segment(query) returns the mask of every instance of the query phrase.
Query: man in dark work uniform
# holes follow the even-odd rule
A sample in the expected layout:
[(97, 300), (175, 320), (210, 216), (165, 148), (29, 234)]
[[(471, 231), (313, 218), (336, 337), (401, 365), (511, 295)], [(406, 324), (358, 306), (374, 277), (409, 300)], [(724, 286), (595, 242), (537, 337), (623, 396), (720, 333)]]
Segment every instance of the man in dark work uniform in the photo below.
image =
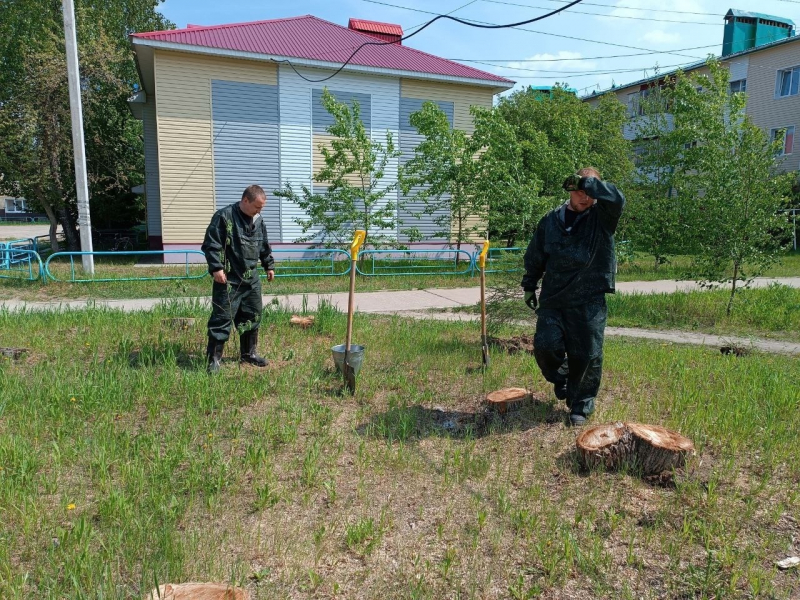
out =
[(257, 354), (258, 333), (262, 312), (261, 282), (257, 268), (259, 261), (267, 273), (268, 282), (274, 279), (274, 263), (264, 220), (260, 214), (266, 203), (266, 194), (259, 185), (251, 185), (245, 189), (241, 201), (222, 208), (215, 213), (207, 229), (202, 247), (213, 279), (212, 304), (212, 313), (208, 323), (208, 341), (207, 356), (209, 373), (219, 372), (225, 342), (229, 339), (232, 324), (240, 336), (240, 361), (262, 367), (267, 366), (267, 360)]
[(540, 221), (524, 256), (525, 274), (522, 281), (526, 304), (532, 309), (537, 309), (536, 291), (541, 278), (542, 282), (538, 303), (536, 331), (534, 338), (534, 355), (545, 379), (553, 384), (556, 397), (567, 401), (571, 425), (582, 425), (593, 411), (602, 373), (604, 331), (607, 317), (605, 294), (614, 293), (616, 266), (614, 234), (625, 204), (624, 196), (613, 184), (602, 181), (596, 168), (584, 168), (566, 179), (563, 186), (570, 196), (569, 201), (545, 215)]

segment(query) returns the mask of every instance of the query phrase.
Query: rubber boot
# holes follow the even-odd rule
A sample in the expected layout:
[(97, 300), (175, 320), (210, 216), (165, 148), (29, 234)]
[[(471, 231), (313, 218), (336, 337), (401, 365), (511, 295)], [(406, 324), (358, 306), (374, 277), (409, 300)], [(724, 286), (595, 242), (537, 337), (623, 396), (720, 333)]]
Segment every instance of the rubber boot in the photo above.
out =
[(257, 354), (258, 330), (256, 329), (241, 334), (240, 339), (240, 361), (260, 367), (265, 367), (269, 364), (267, 360)]
[(207, 350), (207, 372), (210, 374), (217, 374), (220, 370), (224, 347), (224, 342), (221, 342), (209, 336)]

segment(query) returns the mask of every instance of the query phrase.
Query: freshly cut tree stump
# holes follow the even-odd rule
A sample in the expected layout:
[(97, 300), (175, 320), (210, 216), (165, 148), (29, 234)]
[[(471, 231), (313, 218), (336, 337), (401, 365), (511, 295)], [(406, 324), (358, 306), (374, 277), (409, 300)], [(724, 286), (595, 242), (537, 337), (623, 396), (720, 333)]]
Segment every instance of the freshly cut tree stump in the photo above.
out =
[(576, 445), (581, 463), (586, 467), (603, 466), (609, 469), (616, 469), (626, 465), (640, 471), (644, 475), (653, 475), (684, 466), (687, 455), (694, 453), (693, 442), (677, 433), (656, 425), (618, 422), (591, 427), (583, 431), (576, 439)]
[(522, 402), (531, 399), (531, 392), (523, 388), (505, 388), (487, 394), (486, 400), (490, 408), (495, 410), (500, 413), (505, 413), (511, 409), (518, 408)]
[(309, 327), (314, 324), (315, 320), (315, 316), (308, 316), (302, 317), (297, 315), (293, 315), (290, 319), (290, 324), (294, 325), (299, 326), (304, 329)]
[(184, 583), (180, 584), (163, 584), (146, 596), (145, 600), (249, 600), (250, 596), (246, 590), (224, 584), (212, 583)]

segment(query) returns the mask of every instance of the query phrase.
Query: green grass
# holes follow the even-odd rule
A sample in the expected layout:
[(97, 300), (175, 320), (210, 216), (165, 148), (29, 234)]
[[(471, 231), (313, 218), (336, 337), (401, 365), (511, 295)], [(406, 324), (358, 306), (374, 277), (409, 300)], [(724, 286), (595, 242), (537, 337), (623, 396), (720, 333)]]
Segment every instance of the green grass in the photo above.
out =
[[(745, 336), (749, 335), (793, 341), (800, 341), (800, 289), (781, 285), (773, 285), (767, 288), (744, 289), (737, 292), (731, 315), (725, 315), (730, 292), (723, 290), (681, 292), (658, 294), (618, 294), (608, 295), (608, 326), (700, 331), (706, 333)], [(534, 316), (520, 299), (504, 303), (501, 311), (511, 317), (526, 320)], [(490, 305), (488, 311), (490, 321), (495, 308)], [(469, 307), (468, 311), (477, 312), (477, 307)]]
[[(263, 322), (260, 348), (273, 362), (265, 371), (226, 362), (220, 376), (210, 379), (203, 370), (205, 310), (175, 307), (148, 313), (89, 311), (17, 315), (0, 312), (1, 345), (29, 348), (26, 358), (0, 364), (0, 598), (136, 598), (163, 582), (219, 580), (247, 586), (254, 598), (538, 598), (796, 598), (800, 592), (800, 572), (778, 572), (772, 563), (795, 551), (800, 517), (799, 405), (800, 371), (794, 358), (755, 354), (740, 359), (702, 348), (609, 339), (596, 423), (620, 419), (663, 424), (694, 439), (699, 453), (673, 487), (656, 487), (626, 473), (582, 472), (574, 461), (574, 432), (562, 425), (566, 415), (528, 356), (493, 353), (491, 369), (481, 376), (479, 332), (474, 324), (409, 321), (398, 318), (357, 316), (353, 340), (367, 347), (355, 397), (340, 395), (341, 379), (334, 373), (329, 348), (344, 338), (344, 317), (325, 309), (308, 331), (289, 327), (287, 313), (269, 312)], [(467, 423), (487, 391), (510, 385), (531, 387), (538, 400), (515, 414), (451, 432), (439, 426), (442, 414)], [(181, 316), (197, 317), (194, 328), (173, 331), (163, 319)], [(237, 348), (229, 344), (225, 356), (235, 358)]]
[[(675, 279), (685, 279), (692, 258), (688, 256), (672, 257), (668, 263), (656, 267), (653, 258), (648, 255), (637, 253), (634, 259), (619, 265), (617, 277), (617, 281), (649, 281)], [(781, 257), (779, 262), (771, 267), (763, 276), (768, 277), (795, 277), (800, 276), (800, 252), (788, 252)]]
[[(87, 283), (49, 282), (45, 285), (38, 281), (32, 282), (21, 280), (28, 276), (28, 269), (12, 274), (12, 279), (0, 278), (0, 293), (4, 298), (24, 300), (73, 299), (168, 298), (210, 296), (211, 283), (209, 278), (160, 281), (120, 281)], [(365, 291), (465, 287), (478, 285), (478, 276), (421, 274), (410, 276), (359, 276), (358, 290)], [(271, 285), (264, 282), (264, 294), (284, 294), (309, 292), (322, 294), (347, 291), (349, 285), (347, 276), (324, 277), (277, 278)], [(119, 257), (114, 259), (98, 258), (96, 262), (96, 278), (117, 278), (175, 276), (185, 273), (184, 266), (162, 266), (138, 267), (132, 265), (135, 259)], [(619, 266), (618, 281), (671, 279), (683, 277), (689, 261), (688, 257), (678, 257), (670, 264), (654, 269), (652, 259), (639, 255), (635, 260)], [(783, 257), (782, 263), (772, 268), (766, 275), (775, 277), (800, 276), (800, 253), (790, 253)], [(71, 276), (68, 262), (52, 266), (52, 270), (59, 278), (67, 279)], [(189, 267), (191, 275), (201, 275), (206, 271), (203, 265), (194, 265)], [(76, 262), (76, 276), (81, 277), (80, 261)], [(489, 286), (495, 275), (489, 272), (487, 279)]]

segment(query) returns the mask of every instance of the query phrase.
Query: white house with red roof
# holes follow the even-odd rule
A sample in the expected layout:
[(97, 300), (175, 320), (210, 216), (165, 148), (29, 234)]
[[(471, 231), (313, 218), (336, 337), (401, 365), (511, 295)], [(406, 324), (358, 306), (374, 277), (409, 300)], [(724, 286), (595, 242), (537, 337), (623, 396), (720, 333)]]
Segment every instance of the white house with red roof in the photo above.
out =
[[(397, 25), (351, 19), (347, 28), (309, 15), (301, 17), (206, 27), (191, 25), (184, 29), (132, 34), (131, 39), (143, 89), (131, 100), (131, 110), (144, 124), (148, 234), (152, 249), (198, 249), (213, 211), (238, 200), (245, 186), (258, 183), (269, 193), (264, 214), (272, 242), (290, 245), (303, 235), (297, 219), (304, 216), (296, 204), (273, 197), (271, 192), (290, 184), (297, 190), (304, 185), (314, 189), (313, 175), (323, 166), (319, 149), (330, 137), (325, 128), (333, 121), (320, 102), (325, 86), (342, 102), (359, 101), (363, 121), (375, 139), (382, 142), (390, 131), (404, 154), (387, 172), (385, 177), (396, 178), (399, 164), (411, 157), (420, 136), (409, 124), (409, 115), (422, 107), (424, 101), (434, 101), (447, 113), (453, 126), (471, 133), (473, 126), (469, 111), (472, 105), (492, 107), (494, 95), (514, 86), (511, 80), (417, 50), (402, 44), (402, 29)], [(426, 215), (413, 224), (429, 235), (441, 227), (434, 224), (435, 215)], [(390, 42), (364, 46), (336, 76), (324, 82), (315, 82), (335, 72), (363, 42)]]

